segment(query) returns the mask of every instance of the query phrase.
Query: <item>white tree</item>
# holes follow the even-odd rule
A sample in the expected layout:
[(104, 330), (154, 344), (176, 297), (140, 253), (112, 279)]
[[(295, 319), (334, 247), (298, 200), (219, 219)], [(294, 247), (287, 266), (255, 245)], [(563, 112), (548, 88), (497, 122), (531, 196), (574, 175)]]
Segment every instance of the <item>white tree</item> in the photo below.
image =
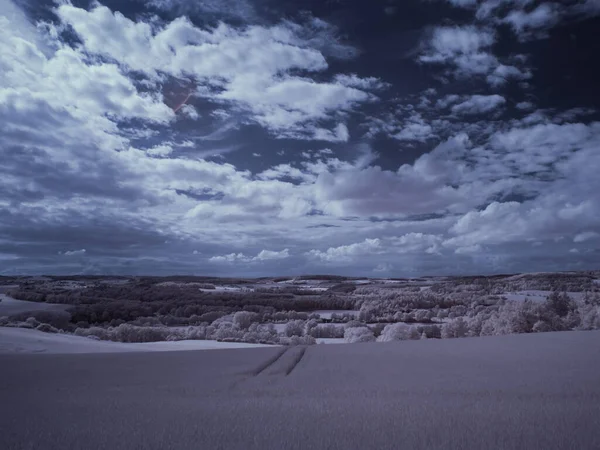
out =
[(468, 330), (467, 325), (465, 321), (462, 317), (458, 317), (458, 318), (449, 322), (443, 324), (441, 332), (442, 338), (453, 338), (466, 337)]
[(247, 329), (255, 322), (259, 322), (259, 315), (256, 313), (245, 311), (239, 311), (234, 314), (233, 318), (233, 322), (241, 329)]
[(404, 323), (397, 323), (393, 324), (390, 324), (385, 327), (382, 332), (378, 339), (379, 342), (385, 342), (402, 340), (415, 339), (419, 339), (420, 336), (416, 327), (410, 326)]
[(304, 334), (304, 321), (300, 320), (293, 320), (295, 321), (291, 321), (286, 324), (284, 330), (284, 334), (289, 337), (294, 336), (303, 336)]
[(344, 332), (344, 338), (345, 342), (349, 343), (368, 342), (375, 341), (374, 335), (371, 329), (367, 327), (354, 327), (352, 328), (346, 328)]

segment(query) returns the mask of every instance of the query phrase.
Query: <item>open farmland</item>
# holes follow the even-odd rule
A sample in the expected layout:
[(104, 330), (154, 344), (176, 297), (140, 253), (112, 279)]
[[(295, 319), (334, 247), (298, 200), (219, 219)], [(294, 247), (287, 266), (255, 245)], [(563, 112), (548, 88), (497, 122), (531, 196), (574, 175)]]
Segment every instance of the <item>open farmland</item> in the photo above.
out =
[(0, 355), (2, 370), (0, 389), (0, 448), (7, 449), (43, 448), (49, 450), (69, 448), (102, 449), (179, 449), (216, 448), (241, 450), (320, 449), (445, 449), (478, 450), (487, 448), (542, 450), (569, 449), (595, 449), (600, 447), (600, 357), (600, 332), (590, 331), (419, 341), (190, 352), (69, 355)]

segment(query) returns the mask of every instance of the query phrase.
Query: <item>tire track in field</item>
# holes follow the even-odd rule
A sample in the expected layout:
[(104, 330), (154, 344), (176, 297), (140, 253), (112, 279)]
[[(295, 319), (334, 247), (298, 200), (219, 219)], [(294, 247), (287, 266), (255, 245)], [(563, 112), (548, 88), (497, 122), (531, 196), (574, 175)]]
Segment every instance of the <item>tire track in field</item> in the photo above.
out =
[(285, 374), (287, 376), (295, 369), (302, 359), (307, 350), (304, 346), (298, 353), (293, 361), (293, 364), (289, 367), (288, 368)]
[(277, 354), (270, 358), (253, 371), (250, 373), (255, 377), (259, 375), (265, 371), (270, 367), (277, 363), (278, 360), (287, 352), (289, 348), (285, 348), (281, 349), (281, 351), (277, 353)]

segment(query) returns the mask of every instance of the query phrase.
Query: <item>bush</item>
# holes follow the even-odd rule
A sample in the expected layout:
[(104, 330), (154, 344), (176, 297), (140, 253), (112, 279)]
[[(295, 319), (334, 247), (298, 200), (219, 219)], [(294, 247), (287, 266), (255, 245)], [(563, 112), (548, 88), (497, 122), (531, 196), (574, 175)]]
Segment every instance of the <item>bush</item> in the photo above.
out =
[(407, 340), (411, 339), (416, 340), (420, 339), (421, 335), (416, 327), (412, 326), (402, 323), (397, 323), (393, 324), (390, 324), (385, 327), (382, 332), (378, 339), (379, 342), (387, 342), (392, 341)]
[(99, 327), (81, 328), (77, 328), (73, 334), (86, 337), (94, 336), (102, 340), (108, 340), (118, 342), (138, 343), (143, 342), (155, 342), (168, 340), (172, 333), (168, 328), (150, 327), (139, 327), (128, 324), (122, 324), (115, 328), (103, 328)]
[(69, 330), (71, 317), (69, 313), (62, 311), (34, 311), (30, 312), (26, 312), (17, 314), (10, 316), (10, 321), (24, 321), (32, 319), (31, 324), (32, 323), (34, 327), (41, 323), (46, 323), (56, 328), (64, 330)]
[[(190, 326), (182, 333), (178, 336), (183, 340), (204, 340), (208, 339), (208, 331), (207, 327), (203, 326)], [(175, 335), (173, 334), (169, 335), (170, 340), (174, 340)]]
[(257, 343), (268, 344), (279, 344), (279, 336), (277, 332), (274, 327), (270, 326), (259, 326), (255, 330), (245, 333), (242, 339), (243, 342)]
[[(430, 326), (423, 326), (422, 329), (422, 333), (423, 335), (424, 333), (427, 338), (431, 338), (440, 339), (441, 337), (441, 327), (437, 325), (432, 325)], [(416, 329), (421, 329), (421, 326)]]
[(248, 329), (254, 322), (258, 322), (260, 320), (260, 316), (256, 313), (245, 311), (239, 311), (234, 314), (233, 319), (233, 323), (237, 325), (241, 329)]
[(457, 319), (447, 322), (442, 325), (441, 332), (441, 338), (458, 338), (467, 336), (468, 330), (467, 325), (465, 321), (462, 317), (458, 317)]
[(550, 309), (556, 313), (560, 317), (564, 317), (571, 311), (575, 309), (575, 306), (572, 299), (568, 296), (566, 292), (560, 293), (554, 290), (547, 298), (547, 303)]
[(25, 321), (25, 322), (33, 327), (37, 327), (40, 323), (33, 317), (28, 317)]
[(243, 339), (244, 332), (238, 328), (233, 323), (224, 321), (217, 324), (214, 332), (210, 338), (221, 341), (225, 340), (240, 341)]
[(154, 342), (167, 340), (170, 333), (168, 329), (155, 327), (138, 327), (127, 324), (123, 324), (111, 330), (112, 340), (123, 342)]
[(83, 337), (87, 337), (92, 338), (96, 340), (111, 340), (108, 329), (103, 328), (95, 326), (91, 327), (85, 328), (77, 328), (74, 332), (75, 335)]
[[(153, 316), (150, 316), (146, 317), (139, 317), (129, 323), (132, 325), (141, 326), (159, 326), (163, 325), (159, 318)], [(118, 323), (114, 326), (118, 326), (122, 323)], [(119, 320), (121, 319), (116, 319)]]
[(350, 343), (368, 342), (375, 341), (375, 337), (372, 330), (365, 326), (361, 327), (357, 327), (347, 328), (344, 331), (344, 338), (345, 342)]
[(600, 307), (596, 306), (589, 305), (585, 305), (580, 309), (581, 320), (580, 329), (587, 330), (600, 329)]
[(330, 324), (325, 324), (327, 325), (323, 325), (310, 329), (309, 332), (310, 336), (317, 338), (344, 338), (344, 327), (342, 327)]
[(58, 333), (59, 331), (58, 329), (46, 323), (45, 323), (38, 325), (36, 328), (36, 330), (48, 333)]
[(338, 326), (331, 324), (326, 324), (310, 329), (309, 332), (310, 336), (317, 338), (344, 338), (344, 329), (342, 326)]
[(365, 323), (358, 320), (352, 320), (343, 325), (345, 329), (354, 328), (359, 328), (366, 327), (366, 325)]
[(532, 329), (533, 332), (545, 332), (552, 331), (551, 328), (548, 323), (541, 321), (537, 321), (534, 325)]
[(296, 336), (300, 337), (304, 335), (304, 321), (300, 320), (296, 320), (289, 322), (285, 325), (284, 332), (285, 336), (289, 337)]
[(312, 345), (316, 344), (316, 339), (311, 336), (294, 336), (288, 337), (284, 336), (279, 338), (279, 344), (292, 346), (299, 345)]

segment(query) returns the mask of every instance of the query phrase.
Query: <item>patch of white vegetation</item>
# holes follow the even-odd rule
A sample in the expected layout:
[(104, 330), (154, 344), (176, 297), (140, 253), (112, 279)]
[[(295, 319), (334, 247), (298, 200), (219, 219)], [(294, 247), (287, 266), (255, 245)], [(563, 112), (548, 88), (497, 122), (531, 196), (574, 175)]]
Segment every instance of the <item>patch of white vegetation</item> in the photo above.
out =
[(203, 292), (235, 292), (239, 293), (246, 292), (253, 292), (254, 290), (255, 289), (245, 286), (231, 286), (221, 285), (217, 285), (212, 289), (200, 288), (199, 290)]
[(317, 310), (311, 312), (318, 315), (322, 319), (332, 320), (332, 315), (339, 315), (346, 314), (350, 315), (354, 317), (358, 317), (359, 311), (353, 310)]
[[(523, 301), (528, 300), (541, 302), (546, 300), (548, 296), (552, 294), (552, 291), (544, 290), (521, 290), (523, 291), (511, 292), (503, 294), (501, 295), (510, 301)], [(565, 292), (568, 296), (574, 299), (580, 299), (584, 294), (580, 292)]]

